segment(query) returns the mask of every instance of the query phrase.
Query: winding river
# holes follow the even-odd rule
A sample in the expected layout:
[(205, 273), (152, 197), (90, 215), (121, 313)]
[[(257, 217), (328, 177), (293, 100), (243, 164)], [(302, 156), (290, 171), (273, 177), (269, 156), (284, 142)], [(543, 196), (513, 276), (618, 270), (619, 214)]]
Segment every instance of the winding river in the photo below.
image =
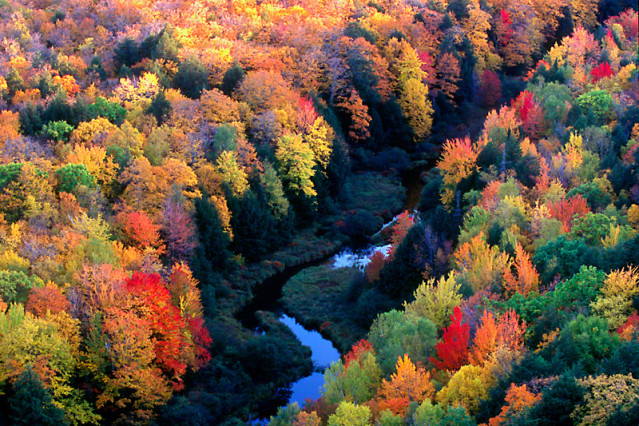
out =
[[(345, 267), (354, 267), (363, 272), (371, 256), (377, 251), (387, 252), (389, 246), (377, 246), (370, 244), (365, 247), (355, 247), (347, 245), (338, 253), (327, 259), (323, 259), (290, 268), (266, 280), (256, 288), (253, 299), (238, 315), (245, 327), (255, 329), (259, 326), (254, 313), (260, 310), (273, 312), (278, 316), (279, 320), (291, 330), (302, 344), (309, 347), (312, 353), (311, 357), (314, 367), (314, 372), (309, 376), (300, 379), (290, 385), (291, 396), (288, 403), (297, 402), (301, 408), (306, 399), (318, 399), (321, 395), (321, 388), (324, 383), (323, 371), (333, 362), (339, 361), (340, 353), (329, 340), (324, 338), (318, 331), (306, 329), (292, 317), (286, 314), (280, 300), (282, 293), (282, 288), (290, 278), (304, 269), (324, 263), (330, 265), (334, 268)], [(404, 175), (403, 182), (407, 190), (405, 208), (412, 211), (416, 208), (423, 183), (419, 176), (422, 168), (407, 171)], [(382, 229), (395, 221), (396, 217), (383, 225)]]

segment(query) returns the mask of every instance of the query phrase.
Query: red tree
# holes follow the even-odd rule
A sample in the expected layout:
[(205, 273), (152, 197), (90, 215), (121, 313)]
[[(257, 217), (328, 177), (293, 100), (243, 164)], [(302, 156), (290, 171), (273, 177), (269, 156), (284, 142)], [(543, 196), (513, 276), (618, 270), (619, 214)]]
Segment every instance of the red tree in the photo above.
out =
[(612, 76), (615, 74), (608, 62), (603, 62), (591, 70), (592, 81), (593, 83), (605, 78)]
[(462, 324), (462, 312), (459, 307), (455, 307), (454, 312), (451, 316), (452, 323), (448, 328), (444, 328), (443, 338), (435, 347), (439, 359), (430, 356), (429, 361), (434, 364), (437, 368), (452, 371), (457, 370), (468, 362), (469, 352), (468, 346), (469, 338), (469, 328), (468, 324)]
[(552, 217), (562, 222), (564, 232), (570, 232), (572, 221), (574, 215), (582, 216), (591, 211), (586, 200), (580, 195), (578, 195), (568, 199), (564, 198), (558, 202), (554, 203), (549, 206), (550, 213)]
[(346, 370), (350, 363), (354, 361), (359, 361), (360, 357), (364, 354), (374, 350), (372, 345), (367, 339), (362, 339), (353, 345), (351, 349), (344, 357), (344, 366)]
[(136, 272), (125, 283), (126, 290), (133, 296), (132, 305), (140, 317), (148, 322), (153, 333), (156, 361), (160, 368), (172, 375), (174, 388), (179, 391), (183, 386), (181, 377), (186, 371), (187, 366), (182, 357), (183, 352), (188, 349), (186, 340), (182, 332), (187, 326), (178, 309), (171, 302), (171, 295), (162, 280), (159, 274), (145, 274)]
[(480, 78), (480, 95), (482, 104), (484, 107), (491, 108), (495, 106), (501, 97), (502, 93), (501, 84), (499, 77), (495, 72), (485, 69)]

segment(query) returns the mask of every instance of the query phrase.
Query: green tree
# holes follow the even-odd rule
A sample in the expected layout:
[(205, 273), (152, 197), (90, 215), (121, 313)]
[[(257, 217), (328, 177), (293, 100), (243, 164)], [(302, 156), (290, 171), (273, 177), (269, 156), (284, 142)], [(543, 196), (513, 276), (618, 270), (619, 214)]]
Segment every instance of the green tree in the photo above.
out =
[(580, 96), (576, 100), (577, 103), (582, 110), (594, 115), (597, 121), (597, 124), (603, 124), (608, 120), (614, 117), (614, 113), (612, 109), (612, 99), (609, 93), (604, 90), (593, 90)]
[(380, 365), (385, 374), (393, 373), (398, 358), (406, 354), (415, 362), (420, 362), (425, 365), (428, 361), (428, 357), (434, 354), (434, 347), (437, 342), (437, 331), (432, 321), (426, 318), (414, 315), (410, 313), (391, 310), (378, 316), (370, 327), (368, 338), (377, 352), (377, 358)]
[(267, 159), (264, 163), (264, 172), (260, 177), (264, 192), (268, 202), (268, 205), (274, 218), (279, 221), (288, 214), (290, 206), (289, 202), (285, 195), (282, 183), (274, 168)]
[(65, 121), (54, 121), (44, 125), (42, 129), (42, 133), (47, 136), (47, 137), (56, 141), (67, 141), (68, 137), (74, 128)]
[(179, 88), (183, 94), (191, 98), (196, 99), (200, 97), (203, 90), (206, 88), (208, 79), (208, 71), (197, 58), (188, 58), (180, 64), (173, 80), (175, 87)]
[(23, 271), (0, 271), (0, 298), (6, 303), (12, 303), (16, 302), (21, 303), (26, 303), (30, 292), (33, 287), (44, 287), (44, 282), (36, 276), (29, 277)]
[(93, 175), (91, 175), (84, 164), (68, 164), (56, 170), (55, 174), (58, 179), (58, 188), (60, 192), (74, 193), (78, 186), (82, 185), (89, 188), (93, 188), (95, 185), (95, 179)]
[(585, 372), (592, 374), (596, 369), (599, 362), (609, 357), (614, 349), (619, 343), (620, 340), (618, 335), (609, 333), (608, 322), (604, 319), (594, 316), (586, 317), (580, 314), (566, 325), (562, 331), (554, 346), (562, 354), (569, 366), (579, 364)]
[(40, 378), (33, 370), (32, 366), (28, 365), (13, 385), (14, 393), (9, 399), (9, 405), (11, 409), (10, 417), (13, 425), (53, 425), (51, 426), (66, 424), (64, 417), (64, 411), (56, 406), (50, 393), (44, 386)]
[(323, 397), (330, 403), (335, 404), (344, 400), (360, 404), (368, 401), (373, 398), (381, 382), (382, 371), (376, 361), (376, 357), (372, 351), (367, 351), (356, 360), (349, 362), (347, 366), (340, 360), (334, 363), (325, 371), (324, 375), (325, 379)]

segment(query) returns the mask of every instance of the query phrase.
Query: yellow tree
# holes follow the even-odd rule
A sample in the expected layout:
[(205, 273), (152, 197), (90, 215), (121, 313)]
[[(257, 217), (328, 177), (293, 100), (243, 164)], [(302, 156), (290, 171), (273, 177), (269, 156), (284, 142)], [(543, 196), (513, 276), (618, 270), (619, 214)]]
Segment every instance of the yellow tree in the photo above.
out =
[(476, 162), (478, 154), (474, 148), (470, 139), (468, 136), (463, 139), (456, 139), (448, 140), (444, 145), (442, 154), (437, 166), (443, 174), (443, 184), (441, 198), (442, 202), (445, 206), (450, 207), (454, 199), (457, 185), (464, 179), (472, 175), (476, 168)]

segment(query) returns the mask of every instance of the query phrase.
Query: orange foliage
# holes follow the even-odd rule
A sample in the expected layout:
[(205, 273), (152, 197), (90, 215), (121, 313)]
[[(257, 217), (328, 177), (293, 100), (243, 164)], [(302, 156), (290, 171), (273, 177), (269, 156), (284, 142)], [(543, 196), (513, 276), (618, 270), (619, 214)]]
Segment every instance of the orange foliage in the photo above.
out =
[(160, 253), (164, 251), (164, 247), (161, 242), (160, 231), (161, 226), (154, 223), (152, 219), (143, 211), (127, 210), (117, 215), (117, 220), (122, 228), (126, 237), (131, 244), (141, 249), (150, 248), (156, 248)]
[(541, 394), (536, 395), (527, 390), (526, 384), (518, 386), (512, 383), (505, 397), (506, 405), (503, 406), (499, 415), (489, 420), (489, 426), (497, 426), (505, 423), (516, 414), (528, 407), (530, 407), (538, 402), (541, 398)]
[(473, 345), (470, 354), (470, 359), (473, 365), (483, 366), (492, 352), (497, 348), (497, 337), (498, 333), (497, 324), (492, 313), (485, 309), (481, 319), (481, 326), (478, 328), (473, 341)]
[(539, 280), (539, 275), (531, 261), (530, 256), (518, 242), (515, 249), (515, 260), (513, 264), (515, 271), (514, 275), (511, 267), (506, 267), (504, 272), (505, 290), (509, 294), (519, 293), (526, 296), (532, 291), (538, 290)]
[(497, 326), (498, 331), (497, 338), (500, 345), (503, 345), (514, 351), (519, 351), (523, 349), (524, 343), (524, 336), (526, 329), (526, 325), (525, 321), (519, 322), (520, 318), (513, 309), (509, 309), (499, 317), (499, 320)]
[(415, 366), (407, 355), (398, 359), (396, 366), (396, 373), (392, 374), (389, 382), (384, 379), (378, 393), (378, 399), (381, 406), (385, 406), (393, 411), (397, 414), (403, 414), (405, 409), (411, 401), (415, 401), (421, 403), (427, 398), (431, 398), (435, 395), (435, 390), (430, 378), (430, 373), (426, 371), (421, 367)]
[(454, 199), (454, 195), (457, 184), (472, 174), (476, 167), (476, 162), (478, 154), (474, 148), (468, 136), (462, 139), (457, 139), (447, 140), (443, 147), (443, 151), (440, 159), (437, 164), (443, 175), (444, 190), (441, 196), (442, 202), (446, 205), (450, 204)]
[(62, 293), (57, 285), (53, 282), (49, 282), (43, 287), (34, 287), (31, 291), (26, 306), (26, 310), (37, 316), (43, 316), (48, 311), (53, 314), (56, 314), (62, 311), (67, 311), (69, 308), (69, 303), (66, 297)]
[(381, 251), (376, 251), (370, 258), (370, 262), (366, 265), (365, 272), (367, 279), (370, 283), (377, 281), (379, 278), (380, 273), (386, 262), (386, 258)]

